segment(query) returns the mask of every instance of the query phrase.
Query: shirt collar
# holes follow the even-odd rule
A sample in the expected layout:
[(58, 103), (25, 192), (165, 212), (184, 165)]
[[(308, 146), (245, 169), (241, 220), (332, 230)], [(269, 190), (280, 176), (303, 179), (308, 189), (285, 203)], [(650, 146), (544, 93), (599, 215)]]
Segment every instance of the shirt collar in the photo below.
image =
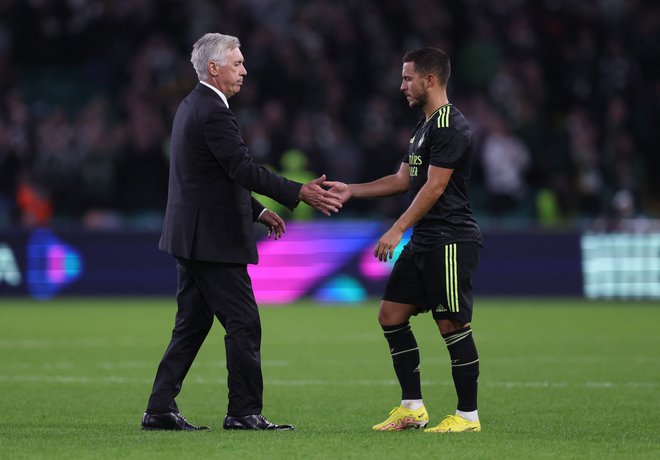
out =
[(200, 83), (208, 87), (218, 94), (223, 101), (226, 107), (229, 108), (227, 97), (218, 89), (215, 87), (204, 81), (200, 81)]

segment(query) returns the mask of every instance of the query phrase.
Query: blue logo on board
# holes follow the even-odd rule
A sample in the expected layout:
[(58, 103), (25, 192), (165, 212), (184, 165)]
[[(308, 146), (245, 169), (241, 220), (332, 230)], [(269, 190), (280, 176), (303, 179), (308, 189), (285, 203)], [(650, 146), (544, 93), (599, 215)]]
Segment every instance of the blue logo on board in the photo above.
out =
[(66, 286), (73, 282), (80, 276), (82, 269), (82, 259), (80, 253), (71, 246), (63, 242), (47, 229), (40, 229), (34, 231), (30, 236), (27, 249), (27, 278), (29, 290), (32, 296), (38, 299), (47, 299), (52, 297)]

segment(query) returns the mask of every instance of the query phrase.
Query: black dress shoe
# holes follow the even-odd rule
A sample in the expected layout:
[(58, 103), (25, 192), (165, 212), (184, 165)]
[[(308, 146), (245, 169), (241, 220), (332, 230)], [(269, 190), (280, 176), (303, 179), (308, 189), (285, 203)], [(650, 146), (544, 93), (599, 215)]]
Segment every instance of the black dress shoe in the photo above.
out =
[(239, 417), (225, 416), (223, 424), (223, 428), (227, 430), (282, 430), (282, 431), (295, 429), (292, 425), (287, 424), (277, 425), (270, 422), (262, 415), (251, 415)]
[(151, 414), (145, 413), (143, 416), (141, 425), (143, 430), (163, 430), (186, 431), (209, 430), (211, 428), (204, 426), (196, 426), (188, 423), (180, 413), (170, 412), (171, 413), (155, 414)]

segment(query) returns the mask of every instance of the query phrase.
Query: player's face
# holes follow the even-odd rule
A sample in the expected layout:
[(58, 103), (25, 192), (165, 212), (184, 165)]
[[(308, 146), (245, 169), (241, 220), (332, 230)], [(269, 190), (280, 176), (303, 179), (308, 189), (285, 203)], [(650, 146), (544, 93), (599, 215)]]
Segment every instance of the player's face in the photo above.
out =
[(244, 58), (239, 48), (233, 48), (225, 57), (224, 62), (211, 61), (209, 64), (209, 77), (212, 83), (228, 98), (238, 93), (243, 83), (243, 79), (247, 72), (244, 66)]
[(415, 71), (415, 66), (413, 62), (404, 62), (402, 70), (402, 81), (400, 89), (408, 101), (410, 107), (423, 107), (426, 103), (428, 99), (428, 95), (425, 82), (425, 77)]

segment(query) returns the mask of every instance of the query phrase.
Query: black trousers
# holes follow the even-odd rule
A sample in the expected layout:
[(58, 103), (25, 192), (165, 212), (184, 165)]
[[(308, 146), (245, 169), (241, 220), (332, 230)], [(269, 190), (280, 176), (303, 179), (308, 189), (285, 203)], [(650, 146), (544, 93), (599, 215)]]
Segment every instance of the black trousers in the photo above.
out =
[(226, 330), (225, 342), (228, 377), (228, 415), (239, 416), (262, 414), (263, 381), (260, 356), (261, 322), (246, 264), (225, 264), (195, 261), (177, 257), (178, 286), (177, 295), (178, 309), (170, 343), (159, 365), (147, 407), (148, 412), (179, 412), (175, 399), (181, 390), (184, 379), (212, 325), (215, 315)]

